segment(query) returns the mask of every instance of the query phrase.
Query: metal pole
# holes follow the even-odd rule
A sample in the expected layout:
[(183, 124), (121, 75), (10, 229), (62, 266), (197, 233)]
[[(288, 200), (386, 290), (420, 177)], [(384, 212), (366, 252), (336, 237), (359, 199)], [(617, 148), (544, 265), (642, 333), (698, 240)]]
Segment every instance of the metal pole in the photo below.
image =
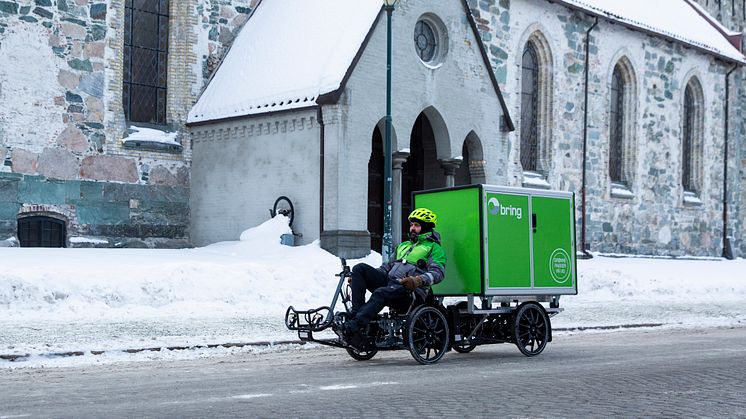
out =
[(729, 137), (729, 107), (730, 85), (729, 75), (737, 69), (739, 65), (735, 65), (732, 69), (726, 73), (725, 80), (725, 102), (724, 149), (724, 155), (723, 168), (724, 172), (723, 187), (723, 242), (722, 257), (730, 260), (734, 259), (734, 255), (732, 254), (729, 241), (728, 230), (728, 183)]
[(584, 106), (583, 139), (583, 153), (581, 191), (581, 250), (585, 258), (591, 258), (592, 256), (588, 251), (588, 246), (586, 238), (587, 222), (586, 224), (587, 210), (586, 180), (587, 164), (587, 145), (588, 123), (588, 106), (589, 72), (590, 60), (589, 55), (590, 33), (598, 25), (598, 18), (596, 17), (594, 23), (586, 32), (585, 47), (585, 61), (584, 80), (585, 84), (584, 91)]
[(391, 107), (392, 61), (392, 14), (394, 9), (393, 5), (386, 5), (385, 8), (387, 15), (387, 74), (386, 97), (385, 135), (384, 144), (384, 199), (385, 203), (384, 214), (384, 227), (382, 245), (382, 260), (387, 263), (393, 254), (392, 219), (392, 143), (391, 135), (392, 127)]

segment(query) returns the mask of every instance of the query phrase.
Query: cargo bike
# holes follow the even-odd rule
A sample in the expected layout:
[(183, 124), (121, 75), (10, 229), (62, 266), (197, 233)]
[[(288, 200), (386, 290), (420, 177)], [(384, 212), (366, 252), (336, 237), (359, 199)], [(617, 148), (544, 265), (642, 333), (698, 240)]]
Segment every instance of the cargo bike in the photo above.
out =
[[(559, 305), (561, 295), (577, 295), (577, 267), (576, 263), (574, 194), (567, 192), (485, 185), (469, 186), (416, 192), (413, 196), (414, 207), (427, 207), (439, 215), (437, 226), (447, 258), (446, 271), (443, 281), (430, 289), (424, 299), (413, 292), (410, 301), (402, 307), (391, 307), (371, 321), (364, 333), (365, 346), (353, 347), (342, 339), (319, 339), (314, 334), (330, 328), (334, 330), (347, 319), (351, 308), (350, 289), (346, 279), (352, 274), (343, 258), (337, 287), (330, 305), (310, 310), (298, 310), (290, 306), (286, 312), (285, 321), (287, 328), (298, 332), (299, 339), (346, 349), (349, 355), (356, 360), (368, 360), (383, 350), (408, 350), (416, 361), (422, 364), (437, 363), (449, 349), (467, 354), (482, 344), (514, 343), (525, 356), (536, 356), (553, 340), (550, 318), (564, 310)], [(345, 310), (334, 311), (340, 301)]]

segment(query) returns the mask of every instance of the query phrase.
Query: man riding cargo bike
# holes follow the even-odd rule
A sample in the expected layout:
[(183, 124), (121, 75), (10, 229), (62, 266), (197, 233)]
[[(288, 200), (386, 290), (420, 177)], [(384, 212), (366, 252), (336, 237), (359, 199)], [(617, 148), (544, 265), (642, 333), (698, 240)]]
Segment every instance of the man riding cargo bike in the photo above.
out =
[[(362, 263), (355, 266), (349, 279), (352, 296), (351, 300), (352, 306), (350, 313), (338, 313), (336, 322), (332, 327), (342, 341), (359, 350), (365, 350), (368, 345), (363, 333), (373, 318), (386, 306), (406, 309), (412, 300), (412, 293), (416, 293), (415, 298), (425, 301), (429, 287), (442, 281), (445, 271), (446, 256), (440, 244), (440, 235), (434, 230), (437, 220), (437, 215), (427, 208), (417, 208), (409, 214), (409, 240), (398, 245), (393, 259), (376, 269), (369, 265)], [(366, 304), (365, 300), (366, 289), (373, 294)]]

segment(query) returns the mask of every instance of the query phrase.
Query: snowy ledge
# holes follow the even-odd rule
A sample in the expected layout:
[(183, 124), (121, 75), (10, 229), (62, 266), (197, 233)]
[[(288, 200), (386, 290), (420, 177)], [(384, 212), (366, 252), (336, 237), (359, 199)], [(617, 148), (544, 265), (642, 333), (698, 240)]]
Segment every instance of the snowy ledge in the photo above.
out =
[(624, 184), (612, 182), (611, 187), (611, 191), (610, 193), (612, 198), (627, 199), (633, 199), (636, 195)]
[(122, 140), (123, 146), (128, 149), (135, 149), (147, 151), (151, 151), (173, 153), (181, 153), (184, 147), (176, 140), (178, 132), (168, 132), (155, 129), (135, 126), (131, 125), (128, 129), (126, 135)]
[(546, 180), (543, 175), (537, 172), (529, 171), (523, 171), (523, 179), (522, 186), (527, 188), (542, 189), (551, 189), (550, 184)]
[(699, 197), (693, 192), (689, 192), (685, 191), (684, 194), (683, 198), (683, 202), (684, 206), (693, 207), (698, 207), (703, 205), (703, 203)]

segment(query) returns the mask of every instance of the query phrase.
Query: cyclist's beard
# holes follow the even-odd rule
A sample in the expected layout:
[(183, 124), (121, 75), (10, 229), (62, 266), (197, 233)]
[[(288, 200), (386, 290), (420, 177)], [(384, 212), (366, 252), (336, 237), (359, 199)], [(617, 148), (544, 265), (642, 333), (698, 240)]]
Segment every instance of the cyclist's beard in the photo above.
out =
[(417, 243), (418, 239), (418, 234), (414, 232), (410, 231), (409, 234), (410, 241), (413, 243)]

